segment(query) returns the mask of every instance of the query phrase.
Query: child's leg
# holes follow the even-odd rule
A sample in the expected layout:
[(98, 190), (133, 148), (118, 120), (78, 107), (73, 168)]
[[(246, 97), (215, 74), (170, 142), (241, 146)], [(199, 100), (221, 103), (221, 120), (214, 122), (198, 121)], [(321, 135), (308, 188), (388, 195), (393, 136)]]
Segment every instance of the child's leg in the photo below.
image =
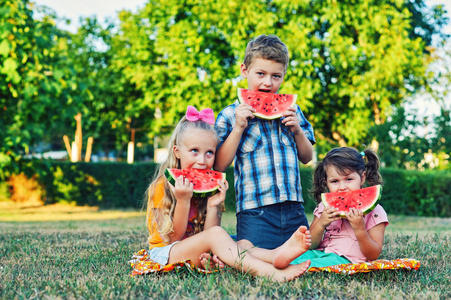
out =
[(291, 261), (307, 251), (311, 244), (311, 238), (310, 233), (306, 226), (300, 226), (284, 244), (275, 249), (270, 250), (256, 247), (249, 241), (245, 240), (238, 241), (237, 244), (248, 253), (266, 262), (271, 263), (277, 268), (286, 268), (291, 262)]
[(300, 226), (287, 241), (283, 245), (276, 249), (277, 251), (274, 256), (273, 265), (277, 268), (285, 268), (296, 258), (306, 252), (309, 248), (311, 244), (311, 236), (309, 231), (306, 226)]
[(270, 277), (276, 281), (289, 281), (303, 274), (308, 268), (310, 263), (309, 261), (299, 265), (291, 265), (284, 269), (277, 269), (271, 264), (261, 260), (246, 252), (237, 245), (223, 228), (216, 226), (181, 241), (173, 246), (170, 252), (169, 263), (190, 259), (199, 267), (201, 267), (199, 256), (203, 253), (211, 252), (218, 256), (224, 263), (239, 270), (250, 273), (255, 276), (265, 276)]

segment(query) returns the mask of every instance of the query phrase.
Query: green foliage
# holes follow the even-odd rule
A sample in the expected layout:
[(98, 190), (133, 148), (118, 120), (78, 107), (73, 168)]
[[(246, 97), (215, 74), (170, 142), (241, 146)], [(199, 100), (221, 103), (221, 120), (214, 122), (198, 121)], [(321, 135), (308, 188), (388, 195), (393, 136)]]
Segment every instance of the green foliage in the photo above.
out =
[[(99, 206), (103, 208), (124, 208), (126, 207), (137, 208), (143, 207), (144, 194), (154, 175), (155, 169), (157, 165), (154, 163), (138, 163), (132, 164), (103, 162), (105, 163), (79, 163), (53, 162), (50, 164), (36, 164), (32, 167), (40, 174), (39, 179), (44, 191), (46, 204), (59, 203), (69, 203), (80, 205)], [(229, 183), (229, 187), (226, 197), (226, 211), (235, 211), (235, 193), (233, 183), (233, 169), (229, 168), (226, 172), (226, 176)]]
[(11, 197), (9, 190), (9, 185), (5, 182), (0, 181), (0, 202), (3, 202), (10, 201), (10, 197)]
[(433, 166), (439, 169), (451, 169), (450, 165), (451, 147), (451, 108), (442, 108), (440, 115), (436, 116), (433, 125), (434, 129), (434, 134), (431, 140), (431, 146), (429, 150), (435, 159)]
[(73, 203), (79, 205), (99, 206), (104, 208), (121, 207), (130, 207), (137, 208), (141, 207), (145, 191), (150, 179), (154, 172), (155, 164), (150, 163), (148, 164), (104, 163), (52, 163), (49, 171), (54, 175), (43, 178), (42, 183), (45, 187), (47, 203)]
[(236, 86), (245, 86), (245, 82), (239, 82), (239, 65), (243, 59), (245, 46), (249, 40), (260, 34), (277, 34), (289, 47), (291, 60), (285, 82), (281, 88), (282, 92), (300, 94), (299, 104), (315, 128), (320, 146), (342, 144), (356, 145), (368, 135), (368, 129), (374, 124), (382, 124), (390, 114), (392, 105), (397, 104), (426, 84), (429, 52), (426, 47), (431, 44), (431, 36), (440, 31), (446, 19), (441, 9), (427, 10), (423, 1), (323, 1), (247, 1), (243, 3), (216, 1), (181, 3), (177, 1), (150, 0), (146, 7), (135, 15), (122, 13), (119, 35), (114, 38), (119, 40), (120, 50), (115, 58), (118, 65), (125, 67), (124, 75), (143, 95), (135, 100), (141, 108), (147, 108), (158, 116), (148, 115), (154, 134), (170, 130), (184, 112), (188, 103), (202, 107), (212, 107), (216, 112), (236, 100)]
[(443, 172), (431, 171), (423, 172), (394, 169), (382, 169), (381, 172), (385, 182), (383, 188), (381, 204), (389, 214), (394, 214), (447, 217), (451, 216), (451, 204), (449, 200), (449, 196), (451, 192), (451, 174), (448, 172)]
[(30, 152), (30, 147), (40, 142), (55, 120), (61, 127), (60, 119), (61, 115), (67, 112), (68, 92), (76, 88), (67, 77), (65, 71), (58, 68), (58, 63), (64, 60), (58, 51), (59, 35), (52, 16), (43, 12), (43, 17), (39, 21), (33, 18), (33, 4), (26, 0), (7, 0), (2, 2), (0, 18), (0, 80), (2, 84), (0, 88), (0, 145), (0, 178), (4, 179), (8, 174), (17, 173), (18, 163), (22, 155)]
[(63, 150), (62, 137), (65, 133), (72, 140), (75, 127), (74, 115), (82, 112), (84, 137), (94, 136), (94, 151), (114, 152), (123, 157), (132, 129), (136, 130), (136, 142), (148, 147), (154, 137), (170, 133), (189, 103), (201, 108), (210, 107), (217, 112), (236, 99), (236, 88), (247, 84), (238, 77), (246, 42), (260, 34), (277, 34), (289, 47), (291, 60), (281, 92), (300, 94), (299, 104), (314, 127), (319, 148), (327, 149), (338, 144), (358, 145), (363, 140), (372, 138), (369, 128), (375, 124), (383, 124), (391, 112), (391, 107), (429, 84), (431, 80), (427, 68), (435, 59), (431, 54), (432, 36), (437, 36), (436, 43), (441, 44), (446, 37), (441, 31), (448, 20), (441, 5), (427, 10), (423, 0), (374, 1), (280, 1), (216, 1), (190, 2), (151, 0), (138, 13), (120, 12), (118, 26), (111, 23), (100, 25), (95, 18), (84, 19), (76, 34), (62, 31), (55, 26), (56, 14), (49, 9), (35, 6), (27, 0), (4, 0), (0, 17), (0, 78), (4, 84), (0, 88), (0, 149), (0, 175), (3, 179), (11, 173), (18, 173), (19, 160), (43, 141)]
[[(425, 169), (449, 169), (450, 165), (449, 161), (451, 152), (451, 130), (450, 111), (442, 108), (441, 114), (435, 117), (433, 123), (428, 123), (427, 119), (414, 113), (408, 116), (403, 106), (396, 108), (388, 120), (383, 124), (371, 127), (369, 132), (371, 137), (379, 141), (379, 145), (378, 154), (384, 166), (388, 167), (414, 169), (424, 170)], [(367, 139), (364, 143), (368, 144), (372, 141)]]
[[(144, 194), (154, 175), (156, 164), (152, 163), (138, 163), (132, 164), (107, 162), (103, 163), (83, 163), (45, 162), (33, 161), (21, 167), (30, 179), (33, 174), (38, 174), (37, 179), (40, 184), (40, 189), (44, 195), (43, 201), (47, 204), (58, 203), (70, 203), (78, 205), (98, 206), (104, 208), (139, 208), (143, 207)], [(432, 171), (422, 172), (388, 168), (380, 170), (384, 180), (381, 204), (388, 214), (445, 217), (451, 217), (451, 204), (449, 200), (451, 181), (451, 173), (444, 171)], [(312, 181), (312, 170), (308, 168), (301, 168), (301, 176), (305, 211), (308, 215), (312, 213), (317, 204), (313, 199), (310, 193)], [(225, 204), (227, 212), (236, 212), (236, 206), (234, 185), (233, 168), (229, 167), (226, 171), (226, 176), (229, 183)]]

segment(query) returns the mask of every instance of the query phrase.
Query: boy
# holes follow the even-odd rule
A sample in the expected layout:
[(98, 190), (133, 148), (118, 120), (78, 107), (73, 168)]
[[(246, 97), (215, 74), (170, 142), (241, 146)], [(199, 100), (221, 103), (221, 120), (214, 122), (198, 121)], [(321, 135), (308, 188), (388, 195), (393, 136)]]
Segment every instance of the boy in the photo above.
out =
[[(308, 221), (304, 211), (298, 159), (305, 164), (312, 159), (314, 139), (313, 128), (303, 115), (298, 105), (285, 112), (282, 118), (274, 120), (266, 120), (253, 117), (254, 109), (248, 105), (235, 102), (221, 111), (214, 125), (219, 137), (214, 170), (223, 171), (235, 160), (235, 186), (237, 201), (237, 240), (247, 239), (257, 246), (268, 249), (273, 249), (281, 245), (302, 225), (308, 226)], [(248, 43), (243, 64), (241, 64), (241, 75), (248, 80), (248, 89), (276, 93), (283, 81), (289, 61), (288, 47), (275, 35), (260, 35), (254, 40)]]

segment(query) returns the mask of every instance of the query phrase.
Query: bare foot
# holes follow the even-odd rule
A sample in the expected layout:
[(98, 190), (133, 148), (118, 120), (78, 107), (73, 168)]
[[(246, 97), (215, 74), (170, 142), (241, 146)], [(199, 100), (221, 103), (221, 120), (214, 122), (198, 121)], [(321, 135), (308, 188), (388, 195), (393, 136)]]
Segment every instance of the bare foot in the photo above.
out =
[(298, 277), (305, 273), (308, 269), (310, 265), (310, 260), (306, 260), (308, 261), (303, 262), (300, 264), (293, 265), (289, 265), (287, 268), (280, 270), (277, 271), (271, 279), (275, 281), (284, 282), (293, 280)]
[(292, 261), (299, 256), (304, 253), (308, 250), (311, 244), (311, 236), (309, 231), (306, 226), (300, 226), (286, 242), (278, 248), (273, 260), (273, 265), (277, 268), (282, 269), (287, 268)]

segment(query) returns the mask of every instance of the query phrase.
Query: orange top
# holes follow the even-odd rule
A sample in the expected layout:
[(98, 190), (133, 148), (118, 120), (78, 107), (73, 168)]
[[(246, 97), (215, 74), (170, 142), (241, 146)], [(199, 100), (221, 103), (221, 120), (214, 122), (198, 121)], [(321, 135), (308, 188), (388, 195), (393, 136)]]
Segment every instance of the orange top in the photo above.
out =
[[(161, 236), (158, 231), (158, 228), (152, 218), (149, 218), (147, 228), (151, 228), (151, 233), (154, 233), (152, 237), (149, 241), (149, 250), (156, 247), (162, 247), (168, 245), (168, 243), (164, 242)], [(153, 209), (162, 209), (162, 202), (165, 194), (164, 187), (164, 181), (162, 180), (156, 184), (154, 195), (152, 199), (153, 203)], [(186, 238), (195, 234), (194, 229), (194, 221), (197, 217), (197, 207), (193, 206), (193, 202), (191, 202), (186, 232), (183, 238)]]
[[(158, 231), (158, 229), (155, 223), (154, 221), (153, 223), (153, 218), (149, 218), (148, 221), (147, 228), (151, 228), (150, 233), (154, 233), (152, 237), (149, 241), (149, 249), (151, 249), (155, 247), (161, 247), (167, 245), (163, 240), (161, 236)], [(161, 209), (162, 200), (163, 200), (165, 194), (164, 189), (164, 182), (162, 179), (161, 182), (157, 183), (154, 195), (152, 199), (153, 203), (153, 208), (156, 209)]]

